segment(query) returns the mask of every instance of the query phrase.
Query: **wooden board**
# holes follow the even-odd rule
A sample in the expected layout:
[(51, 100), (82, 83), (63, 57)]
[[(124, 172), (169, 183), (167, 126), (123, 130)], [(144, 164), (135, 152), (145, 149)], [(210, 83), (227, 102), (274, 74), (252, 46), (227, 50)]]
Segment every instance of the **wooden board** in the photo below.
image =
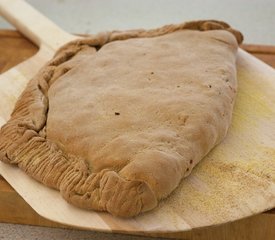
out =
[[(254, 216), (222, 225), (203, 228), (196, 229), (188, 231), (171, 233), (140, 233), (140, 235), (159, 237), (194, 240), (242, 240), (246, 239), (253, 240), (257, 240), (261, 239), (268, 240), (273, 240), (275, 237), (275, 214), (264, 213), (259, 215)], [(0, 222), (27, 224), (43, 226), (68, 228), (68, 226), (62, 225), (45, 219), (36, 213), (14, 190), (7, 182), (0, 177)]]
[[(274, 102), (275, 74), (274, 70), (240, 49), (238, 57), (238, 69), (239, 91), (234, 114), (232, 126), (225, 141), (212, 151), (194, 171), (180, 186), (172, 196), (161, 203), (157, 210), (129, 220), (114, 218), (107, 214), (84, 211), (67, 204), (56, 191), (47, 188), (28, 177), (17, 168), (1, 163), (0, 168), (1, 173), (23, 198), (41, 215), (54, 221), (77, 227), (105, 231), (114, 231), (132, 233), (162, 233), (184, 231), (199, 227), (219, 224), (231, 221), (258, 213), (274, 207), (275, 203), (274, 164), (275, 154), (275, 114), (273, 106)], [(47, 45), (47, 47), (40, 46), (40, 56), (30, 64), (24, 64), (19, 68), (11, 69), (0, 77), (0, 87), (1, 103), (5, 102), (0, 109), (0, 115), (4, 123), (18, 95), (25, 85), (30, 76), (52, 55), (54, 49)]]
[[(239, 85), (239, 94), (236, 104), (232, 127), (225, 141), (208, 155), (205, 159), (181, 185), (170, 198), (162, 202), (156, 210), (130, 220), (118, 219), (104, 213), (100, 214), (81, 210), (67, 204), (60, 196), (58, 192), (45, 187), (28, 177), (20, 169), (1, 163), (1, 173), (19, 193), (40, 215), (60, 223), (82, 228), (104, 231), (127, 232), (136, 233), (145, 232), (154, 233), (183, 231), (198, 227), (220, 224), (262, 212), (275, 206), (274, 177), (272, 165), (264, 165), (268, 162), (272, 164), (274, 157), (274, 125), (275, 116), (273, 110), (271, 101), (275, 88), (274, 84), (274, 70), (252, 58), (244, 52), (240, 52), (238, 65)], [(264, 88), (263, 92), (254, 90), (260, 88), (259, 83)], [(261, 145), (261, 140), (269, 146)]]
[[(233, 222), (213, 227), (202, 228), (188, 231), (173, 233), (154, 233), (156, 234), (145, 233), (146, 235), (158, 237), (182, 238), (186, 239), (203, 240), (218, 240), (226, 238), (231, 240), (254, 239), (275, 239), (275, 214), (272, 214), (272, 210), (268, 212)], [(11, 186), (0, 176), (0, 222), (27, 224), (54, 227), (69, 227), (46, 219), (37, 214)], [(0, 30), (0, 74), (12, 67), (32, 56), (38, 51), (38, 48), (16, 31), (6, 30)], [(268, 64), (275, 67), (275, 50), (273, 54), (274, 47), (270, 47), (266, 50), (264, 46), (251, 46), (245, 45), (244, 48), (254, 55), (259, 55)]]

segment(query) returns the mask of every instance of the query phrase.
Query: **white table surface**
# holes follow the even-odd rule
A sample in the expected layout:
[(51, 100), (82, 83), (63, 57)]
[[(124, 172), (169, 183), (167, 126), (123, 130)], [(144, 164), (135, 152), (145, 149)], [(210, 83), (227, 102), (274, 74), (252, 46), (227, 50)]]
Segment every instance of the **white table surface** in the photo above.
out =
[[(26, 0), (40, 11), (64, 29), (72, 33), (95, 33), (107, 30), (117, 30), (137, 28), (151, 28), (160, 26), (171, 23), (178, 23), (190, 20), (205, 19), (219, 19), (227, 22), (244, 34), (245, 38), (245, 43), (253, 43), (271, 45), (275, 45), (275, 0), (203, 0), (107, 0)], [(10, 26), (0, 18), (0, 28), (10, 28)]]

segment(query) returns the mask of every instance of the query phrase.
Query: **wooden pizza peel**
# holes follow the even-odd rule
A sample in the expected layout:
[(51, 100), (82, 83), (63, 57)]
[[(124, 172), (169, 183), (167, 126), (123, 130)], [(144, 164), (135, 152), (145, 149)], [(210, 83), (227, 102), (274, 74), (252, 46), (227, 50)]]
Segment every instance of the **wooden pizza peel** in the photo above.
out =
[[(37, 213), (46, 218), (63, 224), (86, 229), (111, 232), (140, 233), (157, 233), (180, 232), (200, 227), (226, 223), (262, 212), (275, 207), (275, 72), (272, 68), (240, 49), (237, 62), (239, 88), (234, 112), (232, 125), (225, 140), (218, 146), (196, 167), (188, 178), (184, 179), (176, 191), (167, 199), (161, 202), (157, 209), (131, 219), (122, 219), (113, 217), (109, 214), (82, 210), (66, 203), (57, 191), (48, 188), (29, 177), (18, 168), (0, 162), (0, 173)], [(53, 55), (58, 48), (67, 42), (77, 38), (65, 32), (22, 0), (0, 0), (0, 13), (22, 33), (38, 45), (40, 49), (35, 56), (0, 75), (0, 125), (4, 124), (8, 119), (16, 100), (30, 79)]]

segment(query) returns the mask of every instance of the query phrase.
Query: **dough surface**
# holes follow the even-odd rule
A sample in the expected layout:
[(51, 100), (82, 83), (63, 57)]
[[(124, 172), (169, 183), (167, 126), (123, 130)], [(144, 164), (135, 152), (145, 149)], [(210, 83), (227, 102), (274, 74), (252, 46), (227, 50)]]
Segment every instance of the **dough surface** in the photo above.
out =
[(107, 32), (72, 42), (62, 47), (30, 82), (20, 97), (9, 121), (0, 130), (0, 159), (5, 162), (17, 165), (28, 174), (45, 185), (59, 190), (64, 198), (70, 203), (82, 208), (109, 212), (114, 215), (124, 217), (131, 217), (155, 208), (158, 202), (172, 193), (182, 179), (190, 174), (195, 165), (215, 146), (225, 137), (230, 125), (237, 87), (236, 70), (236, 53), (243, 36), (226, 23), (211, 20), (182, 23), (178, 25), (169, 25), (158, 29)]

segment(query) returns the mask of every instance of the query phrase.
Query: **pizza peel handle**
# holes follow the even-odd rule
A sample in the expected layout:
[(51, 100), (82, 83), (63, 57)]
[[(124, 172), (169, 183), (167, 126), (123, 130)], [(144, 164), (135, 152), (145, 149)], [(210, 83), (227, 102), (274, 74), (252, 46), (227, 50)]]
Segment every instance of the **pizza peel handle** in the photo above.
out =
[(24, 35), (37, 45), (39, 47), (39, 51), (32, 57), (12, 68), (0, 75), (0, 127), (7, 121), (17, 99), (25, 87), (27, 83), (48, 60), (51, 59), (57, 49), (66, 43), (75, 39), (80, 38), (66, 32), (44, 16), (23, 0), (0, 0), (0, 14), (19, 30)]
[(77, 37), (67, 33), (50, 20), (48, 19), (35, 9), (23, 0), (0, 0), (0, 14), (19, 30), (20, 32), (40, 47), (44, 45), (56, 51), (58, 48), (66, 43), (80, 37)]

